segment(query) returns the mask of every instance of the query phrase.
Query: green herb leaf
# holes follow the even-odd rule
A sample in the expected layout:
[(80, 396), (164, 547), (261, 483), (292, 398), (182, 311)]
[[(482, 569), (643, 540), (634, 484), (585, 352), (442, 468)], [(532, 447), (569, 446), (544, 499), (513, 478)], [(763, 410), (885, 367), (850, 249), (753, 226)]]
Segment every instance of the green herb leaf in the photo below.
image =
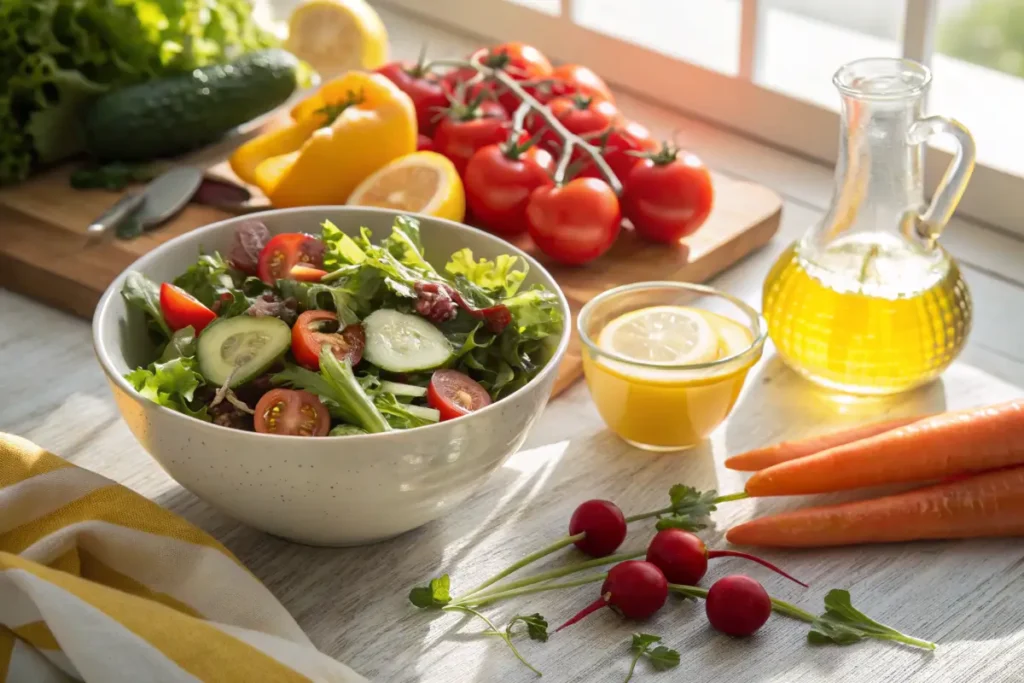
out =
[(422, 608), (439, 608), (448, 604), (451, 600), (450, 591), (450, 580), (447, 574), (441, 576), (430, 580), (427, 586), (417, 587), (413, 588), (409, 594), (409, 599), (413, 605)]
[(661, 642), (662, 638), (656, 635), (641, 633), (635, 633), (632, 637), (631, 649), (634, 653), (639, 652), (646, 652), (651, 645)]
[(513, 627), (517, 622), (521, 622), (525, 624), (527, 628), (527, 632), (530, 639), (541, 642), (546, 642), (549, 638), (547, 621), (540, 613), (535, 613), (531, 615), (518, 615), (514, 616), (507, 626), (505, 631), (510, 638), (512, 634)]
[(718, 496), (717, 492), (713, 490), (701, 492), (690, 486), (678, 484), (672, 486), (669, 493), (672, 510), (665, 516), (659, 517), (655, 527), (659, 530), (670, 528), (678, 528), (690, 531), (695, 531), (706, 528), (711, 513), (717, 509), (715, 502)]
[(889, 640), (925, 649), (934, 649), (936, 644), (908, 636), (892, 628), (878, 622), (853, 607), (849, 591), (834, 588), (825, 597), (825, 612), (812, 623), (811, 630), (808, 634), (808, 641), (814, 644), (833, 644), (846, 645), (855, 643), (866, 638)]
[(678, 651), (664, 646), (659, 646), (646, 653), (646, 654), (653, 668), (659, 671), (667, 670), (676, 667), (680, 662), (680, 655)]
[(165, 339), (171, 339), (172, 333), (164, 318), (160, 306), (160, 299), (159, 286), (140, 273), (134, 271), (127, 274), (121, 293), (127, 304), (135, 307), (145, 312), (163, 335)]

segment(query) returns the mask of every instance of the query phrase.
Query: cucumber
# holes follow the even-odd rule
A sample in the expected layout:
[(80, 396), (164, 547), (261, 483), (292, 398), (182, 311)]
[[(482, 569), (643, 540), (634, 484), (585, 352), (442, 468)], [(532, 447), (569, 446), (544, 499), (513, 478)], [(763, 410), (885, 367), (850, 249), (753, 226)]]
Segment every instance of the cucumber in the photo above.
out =
[(255, 317), (244, 315), (212, 322), (200, 335), (197, 346), (197, 358), (201, 374), (214, 386), (222, 386), (230, 379), (229, 387), (236, 387), (256, 377), (264, 372), (287, 351), (291, 343), (291, 330), (285, 322), (275, 317)]
[(87, 150), (103, 161), (141, 161), (180, 154), (213, 142), (232, 129), (272, 109), (287, 100), (298, 86), (298, 60), (288, 52), (277, 48), (246, 54), (232, 63), (204, 67), (182, 74), (148, 81), (116, 90), (99, 98), (86, 113), (83, 130)]
[(380, 383), (381, 391), (387, 392), (397, 397), (403, 397), (416, 398), (425, 397), (428, 391), (427, 388), (409, 384), (393, 382), (385, 380)]
[(446, 363), (452, 355), (451, 346), (441, 331), (422, 317), (387, 309), (381, 309), (372, 313), (364, 319), (363, 324), (366, 337), (366, 343), (363, 356), (367, 361), (386, 371), (400, 373), (433, 369)]

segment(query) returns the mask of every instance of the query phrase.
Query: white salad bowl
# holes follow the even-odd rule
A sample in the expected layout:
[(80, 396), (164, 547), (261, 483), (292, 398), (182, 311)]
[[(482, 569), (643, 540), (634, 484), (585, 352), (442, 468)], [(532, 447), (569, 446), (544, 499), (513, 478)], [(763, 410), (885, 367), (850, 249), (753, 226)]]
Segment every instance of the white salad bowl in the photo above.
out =
[(512, 253), (530, 265), (525, 285), (542, 284), (558, 296), (565, 323), (547, 364), (525, 387), (487, 407), (461, 418), (413, 429), (366, 435), (315, 438), (261, 434), (228, 428), (196, 419), (143, 399), (123, 377), (129, 371), (154, 359), (142, 316), (127, 308), (120, 292), (128, 271), (138, 271), (157, 282), (172, 280), (195, 262), (201, 250), (227, 253), (235, 227), (245, 220), (260, 219), (273, 232), (319, 232), (319, 224), (327, 218), (349, 234), (357, 235), (361, 225), (372, 229), (376, 241), (390, 233), (395, 211), (341, 206), (275, 210), (221, 221), (172, 239), (138, 260), (109, 286), (97, 307), (93, 321), (94, 347), (124, 420), (144, 448), (178, 483), (226, 514), (268, 533), (308, 544), (333, 546), (362, 544), (392, 537), (430, 522), (461, 502), (519, 447), (548, 400), (572, 327), (568, 302), (552, 277), (533, 258), (499, 238), (465, 225), (429, 217), (419, 217), (425, 253), (435, 267), (443, 267), (451, 253), (468, 246), (478, 258)]

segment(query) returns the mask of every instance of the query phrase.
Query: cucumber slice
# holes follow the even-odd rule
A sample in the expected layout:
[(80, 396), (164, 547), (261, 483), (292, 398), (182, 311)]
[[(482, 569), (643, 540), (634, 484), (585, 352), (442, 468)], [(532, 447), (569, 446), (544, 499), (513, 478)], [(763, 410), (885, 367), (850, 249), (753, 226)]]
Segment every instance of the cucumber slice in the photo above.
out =
[(432, 422), (436, 422), (440, 421), (440, 413), (438, 410), (427, 407), (412, 405), (406, 405), (405, 408), (409, 413), (415, 416)]
[(425, 397), (427, 394), (427, 388), (409, 384), (394, 382), (385, 380), (380, 383), (380, 390), (386, 392), (390, 393), (397, 397), (405, 397), (414, 398)]
[(382, 308), (370, 314), (363, 321), (366, 338), (364, 358), (383, 370), (400, 373), (433, 369), (446, 363), (452, 355), (451, 346), (441, 331), (422, 317)]
[(200, 371), (211, 385), (221, 386), (230, 379), (229, 387), (236, 387), (263, 373), (289, 349), (291, 341), (291, 328), (279, 318), (242, 316), (218, 320), (209, 325), (200, 335), (197, 347), (197, 357)]

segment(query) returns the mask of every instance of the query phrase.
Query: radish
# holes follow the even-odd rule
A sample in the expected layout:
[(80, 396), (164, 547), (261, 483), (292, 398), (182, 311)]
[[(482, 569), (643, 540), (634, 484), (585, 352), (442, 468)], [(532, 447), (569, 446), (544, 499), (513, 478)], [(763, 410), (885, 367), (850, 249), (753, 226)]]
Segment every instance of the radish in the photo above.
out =
[(715, 582), (708, 591), (706, 599), (706, 613), (709, 621), (713, 628), (729, 635), (741, 637), (752, 635), (766, 623), (772, 611), (772, 600), (761, 584), (752, 578), (742, 575), (731, 575), (722, 578)]
[(627, 618), (640, 620), (651, 616), (663, 606), (668, 596), (668, 582), (660, 569), (652, 563), (639, 560), (629, 560), (616, 565), (609, 571), (601, 588), (601, 596), (558, 628), (556, 632), (576, 623), (602, 607), (608, 606), (615, 609)]
[(583, 552), (593, 557), (601, 557), (612, 554), (621, 544), (627, 535), (627, 522), (620, 508), (611, 501), (596, 499), (583, 502), (575, 510), (569, 523), (569, 535), (574, 536), (581, 533), (586, 534), (583, 538), (575, 541), (575, 545)]
[(807, 585), (770, 563), (756, 556), (742, 552), (726, 550), (708, 550), (703, 541), (694, 534), (680, 529), (670, 528), (658, 532), (651, 541), (648, 547), (646, 559), (658, 567), (671, 584), (695, 585), (702, 579), (707, 570), (708, 560), (720, 557), (738, 557), (756, 562), (805, 587)]

